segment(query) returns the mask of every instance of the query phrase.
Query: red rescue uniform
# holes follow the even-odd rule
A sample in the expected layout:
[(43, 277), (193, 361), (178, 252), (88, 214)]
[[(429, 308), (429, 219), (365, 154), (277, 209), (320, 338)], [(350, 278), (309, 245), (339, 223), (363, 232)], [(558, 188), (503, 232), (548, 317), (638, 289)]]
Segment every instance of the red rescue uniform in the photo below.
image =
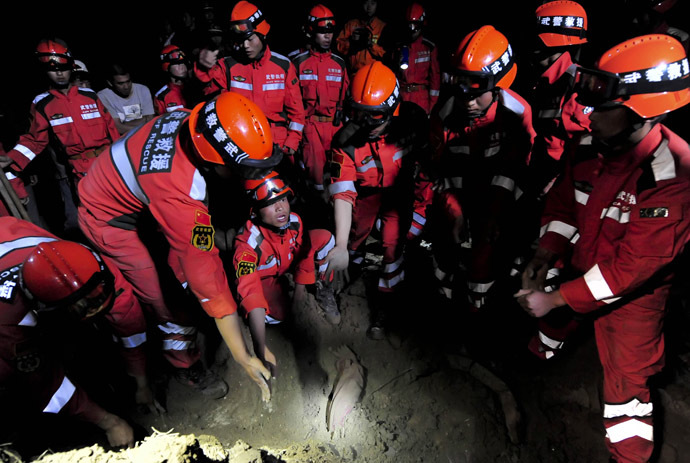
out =
[(60, 144), (60, 149), (64, 151), (77, 179), (84, 177), (90, 166), (105, 147), (119, 138), (115, 123), (93, 90), (71, 86), (66, 95), (57, 90), (53, 89), (39, 95), (33, 100), (30, 111), (31, 125), (28, 133), (22, 135), (14, 148), (8, 154), (15, 162), (10, 168), (21, 171), (38, 155), (45, 149), (53, 136)]
[[(10, 217), (0, 218), (0, 384), (9, 387), (26, 400), (26, 407), (22, 404), (21, 408), (53, 413), (65, 413), (95, 424), (103, 418), (105, 411), (89, 399), (85, 392), (72, 382), (65, 374), (59, 360), (51, 356), (52, 348), (42, 345), (39, 327), (39, 318), (24, 295), (19, 284), (20, 265), (39, 243), (58, 240), (58, 238), (31, 223)], [(130, 286), (112, 262), (104, 257), (104, 262), (115, 278), (115, 290), (119, 292), (110, 311), (105, 316), (114, 337), (120, 346), (129, 375), (145, 376), (146, 366), (143, 344), (146, 340), (146, 330), (144, 316)]]
[(434, 43), (424, 37), (420, 36), (408, 46), (408, 67), (404, 70), (400, 69), (396, 72), (400, 84), (401, 94), (403, 101), (410, 101), (419, 105), (429, 114), (439, 98), (441, 76), (437, 49)]
[(471, 248), (467, 283), (470, 301), (476, 310), (484, 305), (486, 295), (495, 281), (497, 267), (503, 265), (506, 255), (500, 249), (501, 244), (490, 239), (491, 229), (505, 228), (505, 222), (514, 208), (514, 201), (522, 195), (520, 185), (528, 162), (535, 133), (532, 124), (532, 117), (530, 105), (516, 93), (508, 89), (499, 89), (498, 94), (483, 116), (469, 120), (454, 110), (455, 96), (438, 105), (432, 116), (432, 144), (437, 153), (441, 187), (435, 199), (436, 207), (447, 220), (437, 224), (438, 237), (434, 247), (435, 253), (436, 275), (444, 285), (448, 284), (458, 265), (458, 255), (451, 250), (455, 248), (450, 232), (454, 223), (459, 220), (464, 221), (465, 239), (464, 247)]
[(303, 285), (314, 284), (316, 280), (316, 271), (326, 271), (325, 258), (329, 251), (335, 247), (335, 239), (329, 231), (321, 229), (311, 230), (305, 233), (301, 219), (297, 214), (291, 212), (289, 226), (283, 230), (275, 230), (250, 220), (246, 224), (239, 232), (236, 238), (234, 248), (234, 267), (236, 271), (237, 296), (241, 308), (247, 313), (257, 308), (265, 308), (268, 322), (284, 321), (289, 307), (285, 282), (280, 277), (289, 272), (294, 274), (294, 283)]
[(159, 321), (159, 329), (164, 333), (164, 347), (168, 359), (174, 366), (187, 367), (199, 359), (199, 353), (194, 343), (196, 329), (188, 324), (184, 308), (167, 307), (164, 301), (157, 272), (149, 252), (138, 236), (136, 226), (138, 216), (145, 210), (150, 212), (170, 245), (168, 262), (179, 280), (193, 292), (206, 312), (212, 317), (221, 318), (235, 312), (236, 306), (231, 294), (218, 252), (214, 245), (214, 231), (208, 211), (206, 182), (198, 168), (193, 152), (182, 146), (179, 135), (189, 116), (189, 111), (179, 110), (158, 117), (118, 141), (95, 162), (89, 175), (78, 187), (82, 203), (79, 209), (80, 228), (95, 246), (114, 260), (134, 287), (137, 295), (144, 302), (152, 306)]
[(671, 275), (669, 265), (681, 251), (690, 237), (690, 150), (686, 142), (659, 123), (630, 151), (612, 158), (602, 157), (591, 143), (591, 135), (584, 136), (562, 179), (549, 193), (544, 214), (540, 246), (561, 256), (572, 250), (571, 266), (582, 276), (561, 285), (560, 291), (567, 304), (576, 312), (595, 315), (595, 336), (604, 373), (604, 421), (609, 449), (618, 462), (648, 461), (653, 449), (652, 407), (648, 382), (650, 377), (661, 370), (664, 364), (663, 322)]
[[(355, 74), (361, 68), (375, 61), (379, 61), (383, 58), (385, 51), (378, 43), (386, 23), (377, 17), (374, 17), (367, 21), (356, 18), (345, 23), (337, 38), (337, 49), (341, 55), (345, 57), (347, 61), (351, 76)], [(350, 39), (353, 33), (356, 29), (367, 29), (370, 35), (370, 43), (366, 48), (359, 50), (355, 50), (351, 49)]]
[(183, 93), (183, 86), (178, 84), (168, 83), (157, 92), (154, 97), (154, 108), (156, 112), (156, 115), (161, 115), (165, 113), (187, 108), (187, 104), (186, 99)]
[(337, 111), (342, 111), (344, 98), (349, 87), (349, 78), (344, 60), (339, 56), (330, 52), (320, 52), (311, 50), (296, 56), (293, 60), (299, 78), (305, 111), (306, 120), (302, 155), (305, 168), (316, 190), (323, 190), (323, 176), (326, 159), (326, 153), (330, 148), (333, 137), (343, 123), (335, 124), (334, 119)]
[(535, 176), (535, 187), (539, 189), (538, 194), (562, 171), (562, 164), (559, 163), (567, 142), (589, 131), (589, 118), (592, 108), (581, 105), (575, 101), (577, 94), (573, 91), (575, 74), (577, 66), (572, 60), (570, 54), (566, 51), (541, 75), (534, 89), (532, 101), (533, 117), (533, 122), (537, 135), (532, 153), (530, 168)]
[[(346, 124), (336, 136), (333, 148), (328, 157), (330, 174), (328, 192), (332, 199), (340, 199), (353, 204), (352, 225), (349, 240), (349, 249), (354, 263), (361, 263), (363, 256), (361, 249), (376, 223), (380, 218), (383, 250), (382, 272), (378, 285), (379, 291), (391, 292), (404, 280), (403, 249), (413, 210), (423, 212), (423, 207), (417, 208), (414, 199), (415, 184), (421, 177), (414, 177), (417, 170), (415, 136), (413, 128), (409, 127), (407, 131), (398, 129), (406, 123), (398, 118), (394, 118), (387, 134), (374, 140), (369, 140), (357, 133), (355, 125)], [(404, 137), (400, 132), (406, 132)]]
[(231, 57), (221, 58), (214, 67), (208, 70), (203, 69), (195, 62), (195, 75), (203, 84), (203, 94), (210, 97), (222, 91), (236, 92), (248, 98), (259, 106), (270, 122), (274, 143), (297, 151), (301, 142), (305, 119), (299, 83), (294, 66), (289, 59), (282, 55), (271, 52), (266, 44), (262, 58), (249, 64), (243, 64)]

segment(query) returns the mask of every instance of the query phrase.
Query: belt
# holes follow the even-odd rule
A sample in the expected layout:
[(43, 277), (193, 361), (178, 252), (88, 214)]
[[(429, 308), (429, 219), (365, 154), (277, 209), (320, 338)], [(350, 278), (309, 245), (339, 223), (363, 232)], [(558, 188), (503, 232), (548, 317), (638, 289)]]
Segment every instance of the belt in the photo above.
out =
[(402, 86), (401, 87), (403, 91), (408, 92), (413, 92), (428, 89), (428, 85), (424, 84), (402, 84)]
[(103, 146), (90, 150), (80, 153), (67, 156), (69, 160), (90, 159), (98, 157), (109, 145), (103, 145)]
[(310, 116), (310, 120), (318, 122), (331, 122), (335, 119), (333, 118), (335, 117), (331, 116), (311, 115), (313, 116)]

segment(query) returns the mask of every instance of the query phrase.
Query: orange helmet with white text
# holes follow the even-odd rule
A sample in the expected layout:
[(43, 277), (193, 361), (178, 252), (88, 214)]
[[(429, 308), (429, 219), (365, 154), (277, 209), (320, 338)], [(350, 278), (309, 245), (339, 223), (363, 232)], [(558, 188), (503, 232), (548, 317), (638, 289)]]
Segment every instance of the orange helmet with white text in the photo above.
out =
[(38, 44), (35, 53), (40, 63), (45, 66), (50, 70), (72, 70), (74, 61), (70, 51), (66, 43), (60, 39), (56, 38), (52, 38), (50, 39), (43, 39)]
[(586, 13), (583, 7), (579, 4), (573, 1), (552, 1), (539, 6), (536, 11), (537, 25), (539, 38), (546, 47), (558, 47), (576, 45), (587, 43), (586, 35), (588, 26)]
[(486, 25), (477, 30), (470, 33), (464, 38), (451, 58), (451, 82), (460, 88), (463, 92), (468, 94), (481, 93), (492, 90), (497, 87), (507, 89), (515, 80), (517, 69), (514, 59), (512, 48), (506, 37), (492, 26)]
[(249, 169), (270, 170), (280, 162), (282, 155), (274, 146), (269, 122), (259, 107), (249, 99), (235, 92), (226, 92), (205, 103), (200, 103), (193, 109), (189, 119), (189, 127), (193, 143), (199, 156), (205, 161), (215, 164), (222, 164), (243, 169), (244, 176)]
[(253, 4), (244, 0), (240, 0), (233, 8), (231, 12), (230, 25), (230, 30), (236, 41), (245, 40), (255, 33), (260, 34), (264, 39), (270, 30), (270, 26), (264, 17), (262, 12)]
[(595, 69), (579, 68), (576, 78), (577, 101), (585, 105), (594, 107), (622, 105), (627, 107), (644, 119), (651, 118), (672, 111), (690, 103), (690, 68), (687, 55), (681, 43), (673, 37), (662, 34), (650, 34), (627, 40), (605, 52), (598, 61)]
[(361, 68), (354, 76), (350, 87), (351, 94), (350, 105), (354, 110), (364, 113), (367, 117), (367, 125), (376, 125), (385, 123), (393, 116), (398, 116), (401, 99), (398, 81), (393, 71), (378, 61), (374, 62)]

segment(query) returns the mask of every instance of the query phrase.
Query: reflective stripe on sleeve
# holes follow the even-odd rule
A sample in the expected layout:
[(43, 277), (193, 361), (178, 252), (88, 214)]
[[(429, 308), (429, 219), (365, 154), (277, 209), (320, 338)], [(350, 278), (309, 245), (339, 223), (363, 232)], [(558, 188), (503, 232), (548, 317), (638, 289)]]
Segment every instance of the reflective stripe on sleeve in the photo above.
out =
[(555, 340), (545, 335), (543, 332), (539, 331), (538, 336), (541, 342), (552, 349), (561, 349), (564, 343), (560, 341)]
[(291, 121), (289, 124), (288, 129), (293, 131), (297, 131), (301, 132), (303, 130), (304, 126), (304, 125), (297, 122)]
[(573, 226), (567, 224), (561, 221), (552, 221), (542, 227), (541, 231), (542, 231), (541, 235), (542, 237), (545, 233), (552, 232), (559, 234), (569, 240), (573, 238), (577, 232), (577, 228)]
[(196, 168), (193, 176), (192, 185), (189, 194), (191, 198), (196, 200), (203, 201), (206, 199), (206, 184), (205, 180), (198, 169)]
[(586, 206), (587, 203), (589, 198), (589, 194), (586, 193), (579, 190), (575, 189), (574, 193), (575, 199), (576, 202)]
[(485, 283), (479, 283), (468, 281), (467, 280), (467, 285), (470, 290), (477, 293), (487, 293), (494, 283), (494, 281), (489, 282)]
[(163, 350), (173, 350), (180, 351), (190, 349), (191, 341), (172, 340), (163, 340)]
[(72, 397), (76, 389), (70, 380), (65, 376), (61, 384), (57, 390), (53, 395), (47, 405), (43, 410), (44, 413), (51, 413), (55, 414), (60, 412), (63, 407), (67, 404)]
[(159, 324), (158, 326), (159, 330), (167, 334), (172, 334), (191, 335), (197, 332), (197, 328), (193, 327), (182, 326), (171, 322), (167, 322), (164, 324)]
[(392, 273), (397, 270), (404, 261), (404, 257), (402, 254), (397, 260), (391, 263), (389, 263), (385, 264), (382, 273)]
[(515, 191), (515, 181), (512, 179), (501, 175), (497, 175), (492, 178), (491, 185), (501, 187), (507, 190), (512, 193)]
[(391, 289), (404, 280), (405, 273), (403, 270), (401, 273), (389, 279), (383, 278), (384, 277), (379, 278), (378, 288), (384, 288)]
[(421, 225), (424, 225), (426, 222), (426, 218), (415, 212), (413, 212), (413, 220)]
[(19, 152), (23, 155), (30, 160), (33, 160), (36, 156), (36, 154), (28, 148), (23, 145), (19, 144), (16, 144), (13, 149)]
[(590, 291), (596, 300), (599, 301), (613, 297), (613, 293), (600, 270), (598, 264), (595, 264), (590, 270), (585, 273), (584, 279)]
[(329, 185), (328, 190), (330, 195), (333, 195), (347, 191), (351, 191), (356, 193), (355, 185), (353, 181), (338, 181), (340, 182), (335, 182)]
[(335, 246), (335, 241), (334, 236), (331, 235), (330, 239), (329, 240), (321, 249), (317, 251), (316, 255), (316, 259), (319, 260), (323, 260), (327, 255)]

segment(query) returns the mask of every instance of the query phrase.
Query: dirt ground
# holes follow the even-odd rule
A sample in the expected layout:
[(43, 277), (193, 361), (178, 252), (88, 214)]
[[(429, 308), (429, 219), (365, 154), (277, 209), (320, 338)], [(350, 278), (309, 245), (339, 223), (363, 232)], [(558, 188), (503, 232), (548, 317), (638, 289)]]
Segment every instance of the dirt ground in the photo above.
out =
[[(406, 288), (392, 312), (388, 339), (374, 342), (365, 336), (369, 318), (369, 296), (376, 283), (376, 255), (368, 256), (373, 263), (339, 295), (342, 322), (337, 327), (327, 324), (312, 298), (295, 312), (290, 322), (268, 328), (267, 342), (278, 358), (278, 375), (272, 382), (273, 399), (267, 404), (261, 401), (259, 389), (243, 374), (222, 344), (208, 362), (227, 382), (231, 390), (224, 399), (209, 400), (172, 380), (162, 384), (160, 392), (168, 413), (158, 416), (131, 411), (130, 418), (142, 433), (161, 432), (214, 436), (230, 453), (229, 462), (437, 462), (460, 463), (506, 462), (608, 462), (601, 416), (600, 383), (602, 378), (591, 330), (585, 327), (561, 355), (545, 363), (531, 358), (524, 347), (533, 325), (513, 302), (507, 287), (484, 319), (471, 320), (434, 295), (427, 253), (420, 247), (414, 265), (408, 267), (407, 279), (421, 284)], [(687, 350), (682, 337), (671, 345), (667, 373), (657, 380), (657, 461), (667, 463), (688, 461), (690, 450), (690, 379)], [(361, 399), (337, 430), (327, 430), (327, 408), (337, 375), (336, 363), (340, 346), (347, 346), (356, 356), (363, 369), (365, 381)], [(673, 320), (676, 327), (688, 320), (681, 316)]]

